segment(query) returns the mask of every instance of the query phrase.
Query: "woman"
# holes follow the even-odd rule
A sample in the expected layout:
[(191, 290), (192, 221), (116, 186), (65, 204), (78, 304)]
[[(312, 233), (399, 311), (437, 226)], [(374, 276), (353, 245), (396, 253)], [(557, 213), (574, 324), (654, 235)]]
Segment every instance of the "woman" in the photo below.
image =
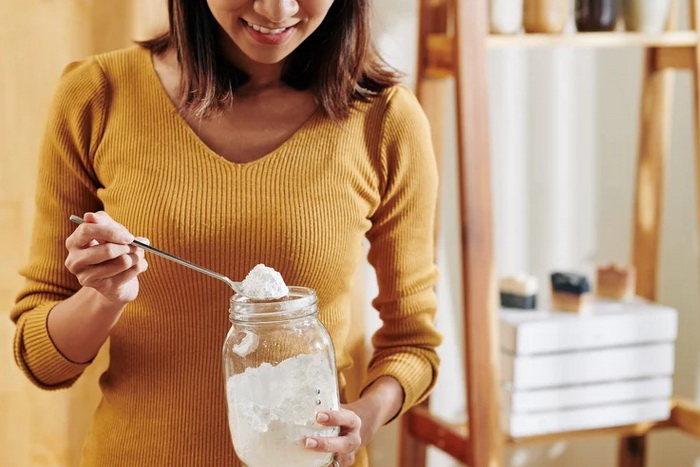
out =
[[(352, 365), (345, 342), (351, 325), (350, 286), (365, 236), (370, 242), (369, 260), (376, 269), (380, 292), (374, 303), (384, 323), (373, 338), (374, 351), (361, 397), (336, 411), (319, 413), (319, 424), (342, 427), (339, 437), (306, 439), (307, 449), (336, 453), (337, 466), (368, 465), (363, 448), (377, 429), (426, 397), (435, 382), (438, 360), (435, 350), (441, 339), (433, 327), (436, 271), (432, 255), (436, 176), (427, 123), (414, 97), (382, 66), (369, 41), (370, 0), (169, 0), (170, 28), (166, 34), (132, 48), (97, 56), (67, 67), (56, 94), (41, 154), (36, 223), (30, 262), (23, 272), (27, 282), (11, 315), (17, 324), (15, 353), (18, 364), (35, 384), (46, 389), (68, 388), (79, 376), (109, 336), (110, 366), (100, 379), (102, 398), (83, 450), (83, 465), (127, 465), (207, 466), (238, 465), (229, 437), (220, 364), (220, 348), (228, 328), (226, 308), (229, 290), (212, 279), (152, 256), (149, 272), (142, 251), (128, 245), (139, 232), (165, 250), (239, 279), (258, 262), (273, 266), (291, 284), (315, 288), (320, 299), (320, 317), (333, 337), (339, 372)], [(71, 213), (83, 214), (86, 222), (75, 229), (67, 220)]]

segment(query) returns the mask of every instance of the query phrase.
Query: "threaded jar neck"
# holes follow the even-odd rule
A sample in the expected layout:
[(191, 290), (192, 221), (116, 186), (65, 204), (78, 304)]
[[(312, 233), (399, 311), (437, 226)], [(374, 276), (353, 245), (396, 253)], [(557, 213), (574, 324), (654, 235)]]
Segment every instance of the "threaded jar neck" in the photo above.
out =
[(236, 293), (230, 300), (230, 321), (235, 322), (259, 323), (285, 321), (311, 316), (318, 313), (317, 305), (318, 299), (313, 289), (302, 287), (289, 287), (289, 294), (281, 299), (271, 300), (254, 300)]

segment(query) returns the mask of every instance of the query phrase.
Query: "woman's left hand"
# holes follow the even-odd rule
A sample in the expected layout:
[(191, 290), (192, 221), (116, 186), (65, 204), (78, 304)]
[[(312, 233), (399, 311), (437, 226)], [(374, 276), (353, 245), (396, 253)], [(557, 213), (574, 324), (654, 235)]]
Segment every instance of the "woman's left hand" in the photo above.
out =
[(307, 437), (305, 444), (306, 448), (316, 451), (336, 453), (334, 467), (350, 467), (354, 464), (356, 454), (359, 448), (367, 444), (378, 430), (386, 423), (394, 418), (399, 413), (404, 397), (403, 389), (396, 379), (391, 376), (381, 376), (362, 392), (362, 396), (357, 400), (349, 404), (342, 404), (339, 411), (322, 411), (317, 414), (317, 421), (320, 425), (331, 427), (336, 426), (340, 427), (339, 437)]
[(338, 467), (351, 467), (354, 463), (357, 450), (370, 440), (366, 439), (372, 434), (366, 432), (368, 427), (372, 425), (368, 420), (363, 420), (359, 414), (361, 412), (351, 404), (341, 405), (340, 411), (323, 411), (318, 413), (316, 421), (321, 425), (329, 427), (337, 426), (341, 428), (339, 435), (334, 437), (308, 437), (305, 442), (305, 447), (314, 451), (336, 453), (335, 460)]

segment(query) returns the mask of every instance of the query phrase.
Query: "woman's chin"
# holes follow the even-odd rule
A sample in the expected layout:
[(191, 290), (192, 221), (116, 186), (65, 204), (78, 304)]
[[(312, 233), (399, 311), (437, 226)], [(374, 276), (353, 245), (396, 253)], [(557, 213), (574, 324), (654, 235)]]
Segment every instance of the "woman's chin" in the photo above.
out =
[(265, 65), (274, 65), (284, 61), (289, 55), (288, 53), (284, 53), (271, 51), (268, 53), (261, 53), (258, 51), (249, 51), (243, 50), (243, 52), (250, 61), (260, 64)]
[(259, 55), (249, 55), (248, 58), (252, 61), (260, 64), (267, 65), (273, 65), (278, 64), (286, 59), (288, 55), (263, 56)]

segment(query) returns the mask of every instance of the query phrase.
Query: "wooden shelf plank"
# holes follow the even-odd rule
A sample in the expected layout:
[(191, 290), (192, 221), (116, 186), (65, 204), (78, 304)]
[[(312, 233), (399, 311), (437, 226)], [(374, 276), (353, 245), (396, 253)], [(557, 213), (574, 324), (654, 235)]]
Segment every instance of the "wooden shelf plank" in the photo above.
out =
[(693, 46), (698, 44), (698, 34), (694, 31), (673, 31), (654, 35), (639, 33), (617, 32), (587, 33), (557, 34), (529, 34), (507, 35), (490, 35), (486, 41), (489, 48), (542, 48), (565, 47), (611, 48), (630, 47), (676, 47)]
[[(658, 47), (671, 51), (676, 49), (691, 48), (698, 46), (700, 37), (696, 31), (675, 31), (654, 35), (635, 33), (617, 32), (562, 34), (557, 35), (547, 34), (489, 35), (486, 42), (488, 49), (521, 48), (525, 49), (569, 47), (586, 48)], [(454, 64), (453, 37), (447, 34), (439, 33), (432, 33), (427, 35), (424, 54), (426, 76), (434, 78), (448, 77), (454, 75)], [(688, 50), (681, 50), (684, 54)]]
[(544, 435), (516, 438), (508, 437), (507, 442), (511, 445), (519, 445), (560, 442), (596, 436), (615, 436), (619, 437), (644, 435), (653, 430), (664, 428), (671, 428), (676, 426), (671, 420), (657, 422), (646, 422), (623, 426), (565, 432)]
[[(680, 427), (691, 434), (698, 436), (697, 421), (700, 417), (695, 407), (689, 405), (682, 413), (677, 412), (677, 404), (674, 400), (673, 414), (671, 418), (667, 420), (654, 422), (642, 422), (630, 425), (564, 432), (518, 438), (514, 438), (504, 434), (505, 442), (509, 445), (518, 445), (541, 444), (569, 441), (599, 436), (613, 436), (617, 437), (642, 436), (654, 430), (672, 428), (679, 428), (678, 419), (682, 417), (685, 425)], [(469, 440), (469, 431), (466, 423), (450, 423), (432, 414), (425, 407), (418, 407), (413, 409), (407, 414), (409, 430), (415, 436), (426, 442), (439, 448), (457, 459), (462, 459), (468, 447), (465, 443)]]
[(675, 404), (672, 410), (671, 418), (676, 426), (684, 432), (700, 439), (700, 407), (692, 401), (681, 399), (676, 399)]
[(408, 429), (413, 436), (430, 445), (435, 446), (452, 457), (461, 462), (466, 463), (471, 456), (471, 444), (467, 434), (466, 425), (457, 425), (451, 424), (431, 414), (427, 408), (418, 406), (414, 408), (405, 415), (408, 419), (407, 423)]

